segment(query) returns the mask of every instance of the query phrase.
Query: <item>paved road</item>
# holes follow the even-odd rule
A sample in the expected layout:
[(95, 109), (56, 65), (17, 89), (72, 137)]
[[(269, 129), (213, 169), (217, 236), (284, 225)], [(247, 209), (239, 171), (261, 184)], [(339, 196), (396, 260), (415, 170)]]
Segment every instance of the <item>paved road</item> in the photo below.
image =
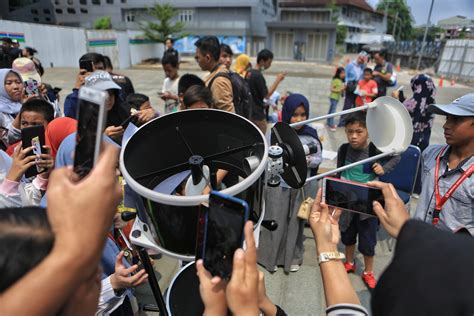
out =
[[(324, 315), (324, 295), (319, 271), (317, 266), (314, 241), (308, 228), (305, 232), (306, 239), (304, 243), (305, 247), (304, 262), (299, 272), (286, 274), (280, 269), (275, 273), (271, 274), (266, 272), (267, 291), (271, 299), (287, 311), (289, 315)], [(311, 116), (324, 115), (329, 107), (328, 95), (330, 79), (335, 66), (321, 65), (312, 63), (290, 62), (274, 62), (273, 66), (265, 75), (269, 85), (274, 79), (277, 71), (289, 71), (288, 77), (281, 84), (279, 91), (289, 91), (302, 93), (307, 96), (311, 103)], [(117, 71), (130, 77), (134, 84), (136, 91), (150, 95), (153, 106), (162, 111), (163, 105), (156, 94), (161, 88), (164, 77), (163, 72), (158, 66), (153, 69), (142, 68)], [(62, 101), (69, 92), (75, 81), (75, 69), (57, 68), (47, 70), (43, 81), (62, 88), (61, 95)], [(178, 261), (164, 257), (155, 261), (156, 268), (159, 273), (160, 284), (163, 290), (167, 287), (177, 269)], [(449, 86), (438, 89), (437, 102), (446, 103), (467, 93), (472, 92), (472, 88), (457, 84), (453, 87)], [(375, 272), (378, 277), (390, 261), (393, 253), (389, 251), (388, 244), (394, 241), (383, 241), (378, 243), (376, 251)], [(337, 150), (338, 146), (345, 141), (344, 129), (339, 129), (335, 132), (328, 132), (323, 129), (322, 133), (324, 148), (328, 150)], [(364, 306), (369, 307), (370, 303), (370, 295), (360, 278), (361, 269), (357, 268), (357, 273), (350, 276), (353, 284)], [(443, 118), (437, 116), (433, 129), (431, 143), (444, 143), (442, 128)], [(405, 71), (398, 75), (398, 83), (405, 86), (405, 95), (411, 96), (409, 82), (411, 75)], [(181, 67), (180, 74), (187, 72), (202, 75), (193, 61), (189, 59)], [(147, 287), (142, 287), (138, 292), (143, 301), (153, 302)], [(382, 240), (386, 239), (386, 235), (381, 231), (378, 236)], [(335, 161), (326, 161), (325, 166), (333, 166)], [(362, 258), (359, 254), (356, 261), (361, 267)], [(415, 208), (416, 200), (412, 200), (411, 210)], [(339, 105), (340, 110), (342, 106), (342, 100)]]

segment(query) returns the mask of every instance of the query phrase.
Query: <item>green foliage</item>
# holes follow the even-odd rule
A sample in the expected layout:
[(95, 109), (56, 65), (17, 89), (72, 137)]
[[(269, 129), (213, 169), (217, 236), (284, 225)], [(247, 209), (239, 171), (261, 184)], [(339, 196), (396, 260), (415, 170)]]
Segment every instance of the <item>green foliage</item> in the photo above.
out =
[(377, 5), (377, 11), (384, 12), (386, 6), (388, 6), (388, 20), (387, 33), (393, 33), (393, 25), (395, 21), (395, 17), (398, 11), (398, 18), (397, 18), (395, 34), (392, 34), (394, 37), (400, 40), (408, 40), (412, 39), (414, 34), (413, 25), (413, 19), (411, 13), (411, 11), (406, 2), (406, 0), (380, 0)]
[(155, 4), (155, 6), (147, 10), (148, 14), (155, 18), (159, 22), (157, 23), (149, 21), (140, 24), (140, 27), (144, 33), (145, 38), (153, 41), (161, 43), (165, 43), (166, 39), (171, 37), (176, 40), (184, 37), (189, 34), (182, 32), (185, 26), (185, 23), (180, 21), (173, 23), (170, 20), (178, 14), (178, 10), (173, 7), (169, 4)]
[(109, 16), (105, 16), (103, 17), (97, 18), (94, 23), (94, 29), (101, 30), (106, 30), (111, 29), (111, 17)]
[[(442, 33), (445, 31), (441, 28), (436, 26), (431, 26), (428, 30), (426, 41), (427, 39), (427, 42), (431, 42), (435, 40), (438, 33)], [(425, 28), (423, 27), (419, 27), (415, 29), (414, 30), (414, 35), (413, 37), (415, 40), (422, 41), (424, 36)]]
[(343, 25), (337, 25), (336, 32), (336, 44), (344, 44), (345, 40), (347, 36), (348, 29), (347, 26)]

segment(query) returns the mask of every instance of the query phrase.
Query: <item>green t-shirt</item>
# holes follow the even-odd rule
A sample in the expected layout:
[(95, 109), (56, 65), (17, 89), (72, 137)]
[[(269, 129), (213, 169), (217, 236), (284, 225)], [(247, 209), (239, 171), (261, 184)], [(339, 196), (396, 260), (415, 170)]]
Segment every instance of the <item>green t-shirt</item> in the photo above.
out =
[[(340, 89), (343, 87), (343, 83), (341, 79), (337, 78), (336, 78), (332, 80), (331, 85), (331, 90), (333, 89)], [(341, 96), (341, 92), (333, 92), (331, 91), (330, 98), (335, 100), (339, 100)]]
[[(366, 183), (375, 179), (376, 179), (376, 174), (373, 172), (364, 172), (364, 164), (356, 166), (355, 166), (349, 169), (342, 171), (342, 175), (341, 173), (342, 178), (352, 181), (358, 182), (361, 183)], [(352, 163), (352, 162), (346, 160), (344, 164), (345, 165)], [(371, 169), (369, 164), (368, 169), (371, 170)]]

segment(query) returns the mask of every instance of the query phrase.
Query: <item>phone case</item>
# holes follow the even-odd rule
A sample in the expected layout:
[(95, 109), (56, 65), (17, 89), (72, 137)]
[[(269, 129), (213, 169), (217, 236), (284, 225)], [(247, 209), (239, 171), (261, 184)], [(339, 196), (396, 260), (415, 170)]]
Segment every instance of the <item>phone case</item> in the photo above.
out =
[[(39, 124), (38, 126), (34, 126), (22, 129), (22, 148), (26, 148), (32, 146), (34, 146), (33, 150), (28, 153), (27, 156), (35, 155), (37, 158), (35, 159), (37, 163), (40, 159), (40, 156), (43, 152), (44, 154), (43, 147), (45, 143), (44, 126)], [(47, 170), (36, 165), (27, 169), (25, 173), (25, 177), (28, 178), (35, 176), (40, 173), (41, 173)]]
[[(332, 177), (324, 177), (323, 179), (322, 194), (322, 202), (326, 204), (326, 182), (328, 179), (340, 182), (348, 183), (354, 185), (373, 189), (377, 189), (376, 187), (370, 186), (366, 184), (338, 178)], [(370, 215), (372, 214), (358, 212), (351, 209), (341, 208), (343, 207), (338, 207), (340, 209), (365, 215), (369, 216), (376, 217), (376, 215)], [(334, 207), (337, 207), (333, 205), (327, 204)]]

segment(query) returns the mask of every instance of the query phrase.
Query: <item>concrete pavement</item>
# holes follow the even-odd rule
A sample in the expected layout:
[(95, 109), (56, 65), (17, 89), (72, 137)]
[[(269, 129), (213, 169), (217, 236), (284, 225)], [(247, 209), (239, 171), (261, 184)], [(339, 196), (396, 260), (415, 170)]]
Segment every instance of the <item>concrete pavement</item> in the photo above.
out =
[[(276, 272), (272, 274), (265, 272), (268, 295), (274, 302), (282, 307), (290, 315), (324, 315), (324, 293), (316, 258), (316, 250), (311, 232), (306, 228), (305, 251), (303, 265), (297, 273), (284, 274), (281, 268)], [(278, 89), (280, 92), (289, 91), (302, 93), (307, 96), (311, 103), (311, 117), (326, 114), (329, 107), (329, 90), (330, 78), (334, 70), (334, 66), (297, 62), (274, 62), (272, 68), (265, 74), (268, 86), (272, 83), (278, 70), (290, 72)], [(129, 76), (132, 80), (136, 91), (150, 96), (153, 106), (159, 110), (163, 111), (163, 105), (157, 94), (161, 89), (164, 76), (163, 72), (158, 66), (153, 69), (140, 67), (135, 69), (117, 70), (117, 72)], [(62, 87), (61, 100), (64, 101), (66, 95), (70, 92), (75, 80), (76, 69), (56, 68), (46, 70), (44, 81), (58, 87)], [(164, 257), (155, 261), (156, 269), (159, 273), (160, 286), (163, 290), (167, 287), (178, 267), (178, 261)], [(456, 98), (473, 91), (471, 88), (457, 84), (453, 86), (446, 86), (438, 90), (436, 101), (440, 103), (448, 103)], [(363, 305), (369, 309), (370, 303), (370, 294), (360, 278), (361, 268), (363, 259), (358, 253), (357, 260), (358, 267), (356, 273), (350, 277)], [(391, 260), (393, 254), (389, 250), (387, 241), (382, 241), (377, 244), (375, 263), (375, 272), (378, 277)], [(345, 140), (344, 130), (340, 128), (335, 132), (328, 131), (323, 128), (321, 135), (323, 139), (323, 145), (325, 149), (335, 151)], [(442, 127), (444, 118), (437, 116), (432, 132), (431, 143), (444, 143)], [(409, 81), (411, 77), (409, 73), (403, 72), (398, 75), (399, 84), (404, 85), (406, 97), (411, 97)], [(190, 59), (188, 62), (181, 65), (180, 73), (195, 73), (199, 75), (203, 74)], [(149, 291), (145, 285), (137, 291), (143, 301), (153, 302)], [(326, 161), (325, 166), (329, 167), (334, 166), (335, 161)], [(416, 200), (412, 199), (411, 206), (412, 211), (416, 206)], [(386, 239), (386, 235), (380, 231), (379, 239)], [(342, 109), (342, 99), (338, 106), (338, 110)], [(393, 239), (390, 244), (394, 244)]]

